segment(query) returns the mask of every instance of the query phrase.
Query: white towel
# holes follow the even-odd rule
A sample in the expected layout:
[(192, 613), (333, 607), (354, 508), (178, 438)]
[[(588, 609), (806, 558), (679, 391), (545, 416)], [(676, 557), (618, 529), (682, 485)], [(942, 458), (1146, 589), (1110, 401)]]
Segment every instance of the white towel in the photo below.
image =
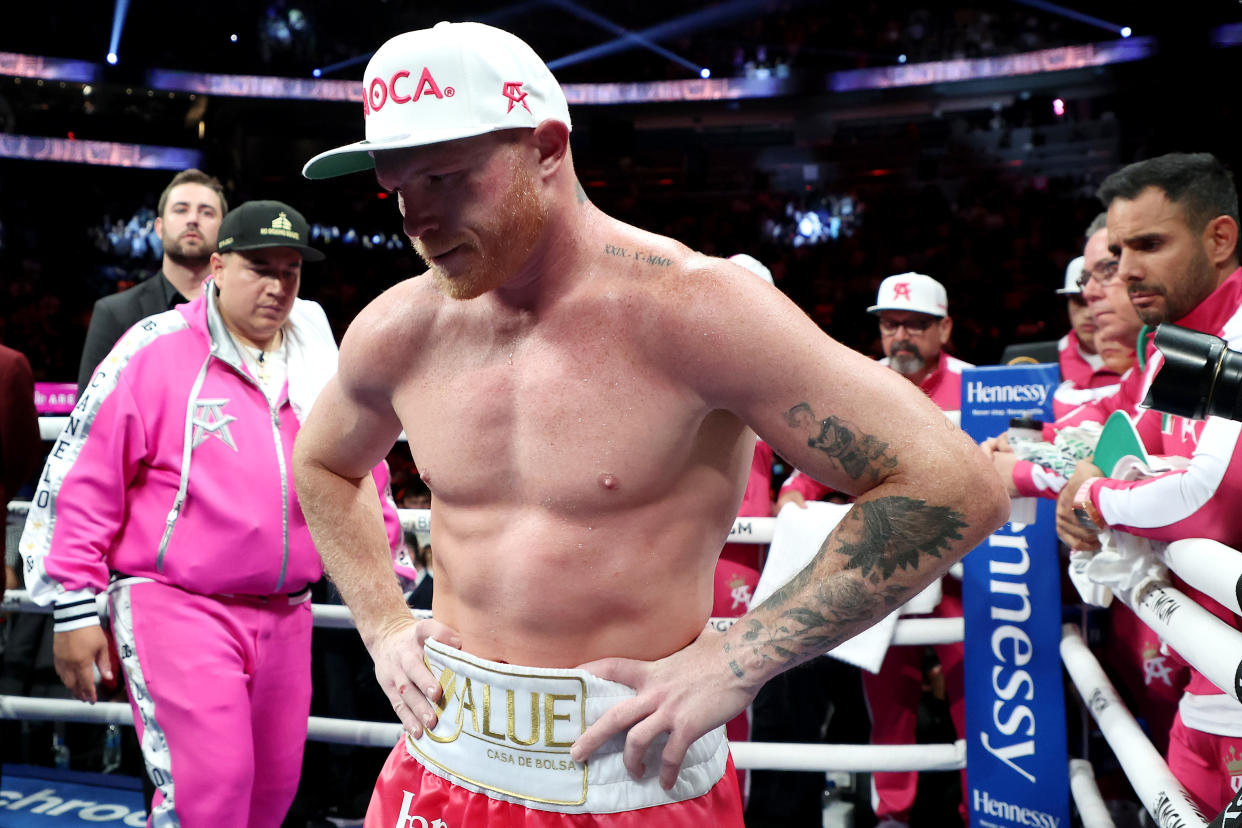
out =
[[(1099, 533), (1101, 548), (1095, 552), (1076, 550), (1070, 551), (1069, 576), (1085, 602), (1102, 607), (1110, 605), (1114, 592), (1127, 601), (1129, 595), (1142, 593), (1148, 584), (1167, 581), (1167, 569), (1161, 558), (1166, 543), (1135, 536), (1119, 530), (1105, 529)], [(1113, 478), (1130, 481), (1146, 479), (1176, 468), (1184, 468), (1190, 461), (1180, 457), (1153, 457), (1146, 463), (1133, 456), (1126, 456), (1116, 463)]]
[(296, 299), (285, 328), (287, 348), (288, 379), (290, 403), (299, 422), (304, 422), (316, 399), (329, 379), (337, 372), (338, 349), (324, 310), (318, 303), (308, 300)]
[[(754, 608), (788, 582), (810, 562), (828, 535), (850, 509), (850, 505), (811, 501), (805, 510), (788, 503), (777, 517), (772, 543), (751, 604)], [(893, 636), (899, 611), (894, 611), (867, 629), (829, 651), (828, 655), (874, 673), (878, 672)]]

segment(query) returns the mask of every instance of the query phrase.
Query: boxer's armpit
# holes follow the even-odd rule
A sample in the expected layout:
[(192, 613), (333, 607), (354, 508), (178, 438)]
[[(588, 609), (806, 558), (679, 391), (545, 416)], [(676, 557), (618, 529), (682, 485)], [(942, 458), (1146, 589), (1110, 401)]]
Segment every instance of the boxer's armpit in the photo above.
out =
[(890, 452), (888, 443), (872, 435), (863, 433), (852, 424), (834, 416), (818, 419), (809, 403), (802, 402), (789, 409), (784, 416), (789, 427), (803, 431), (807, 434), (807, 445), (821, 452), (852, 479), (857, 480), (867, 478), (874, 482), (882, 480), (898, 466), (897, 458)]

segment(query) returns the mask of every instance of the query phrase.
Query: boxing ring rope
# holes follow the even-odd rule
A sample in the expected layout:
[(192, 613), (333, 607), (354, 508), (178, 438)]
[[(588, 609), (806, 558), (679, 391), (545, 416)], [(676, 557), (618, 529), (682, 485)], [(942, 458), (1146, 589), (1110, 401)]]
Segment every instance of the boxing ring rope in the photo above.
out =
[[(1174, 817), (1190, 828), (1206, 824), (1123, 704), (1074, 626), (1067, 626), (1060, 650), (1066, 669), (1148, 811), (1162, 824)], [(883, 746), (737, 742), (730, 745), (736, 766), (741, 769), (826, 772), (951, 771), (965, 768), (965, 742), (961, 739), (952, 744)], [(1120, 596), (1141, 619), (1210, 679), (1236, 699), (1235, 668), (1242, 671), (1242, 636), (1166, 582), (1157, 582), (1135, 596)], [(1213, 541), (1189, 539), (1170, 544), (1161, 559), (1186, 581), (1241, 615), (1238, 597), (1242, 589), (1242, 554)], [(57, 720), (132, 725), (132, 714), (127, 703), (101, 703), (92, 706), (69, 700), (0, 696), (0, 718)], [(401, 736), (400, 724), (309, 717), (307, 740), (390, 748)], [(965, 629), (963, 618), (901, 618), (897, 623), (892, 645), (920, 645), (961, 641)], [(1090, 828), (1112, 825), (1086, 760), (1070, 761), (1071, 792), (1084, 825)], [(737, 518), (727, 538), (731, 543), (771, 543), (776, 518)], [(312, 605), (316, 626), (345, 629), (354, 626), (348, 608), (340, 605)], [(7, 611), (51, 612), (31, 602), (26, 592), (6, 591), (0, 609)], [(399, 509), (402, 526), (425, 531), (430, 527), (430, 510)], [(45, 439), (55, 439), (66, 418), (40, 418)], [(717, 629), (727, 629), (735, 618), (712, 618), (708, 624)], [(29, 511), (29, 502), (12, 501), (7, 510), (19, 514)], [(413, 611), (424, 618), (430, 613)]]
[[(807, 744), (730, 742), (730, 748), (737, 768), (746, 769), (825, 772), (906, 771), (950, 771), (965, 768), (965, 742), (959, 740), (953, 744), (880, 746), (844, 744)], [(0, 695), (0, 719), (31, 720), (55, 720), (133, 726), (132, 711), (127, 703), (103, 702), (90, 705), (77, 701)], [(401, 724), (347, 720), (312, 716), (308, 720), (308, 740), (371, 747), (391, 748), (402, 737)]]
[[(1094, 718), (1140, 800), (1159, 825), (1180, 825), (1186, 828), (1204, 828), (1206, 822), (1123, 703), (1095, 657), (1090, 651), (1076, 626), (1065, 624), (1060, 649), (1062, 661), (1075, 687)], [(1079, 772), (1078, 787), (1087, 787)], [(1078, 800), (1078, 791), (1074, 790), (1076, 804)], [(1085, 815), (1080, 805), (1080, 814)]]
[[(955, 771), (965, 768), (965, 741), (951, 743), (907, 745), (814, 744), (731, 742), (730, 746), (736, 768), (782, 771), (839, 772), (910, 771)], [(132, 726), (132, 713), (128, 704), (101, 702), (91, 706), (72, 700), (0, 696), (0, 718), (68, 721)], [(355, 721), (312, 716), (308, 720), (308, 740), (389, 748), (401, 738), (401, 724)], [(961, 642), (965, 628), (962, 618), (902, 618), (896, 623), (892, 645), (916, 645)], [(772, 542), (776, 518), (738, 517), (728, 535), (728, 542), (763, 544)], [(342, 605), (312, 604), (314, 626), (329, 628), (354, 628), (350, 609)], [(33, 603), (25, 590), (5, 591), (0, 610), (48, 614), (53, 609)], [(425, 531), (430, 528), (430, 509), (398, 509), (403, 527)], [(728, 629), (736, 618), (711, 618), (707, 624), (718, 631)], [(11, 501), (7, 511), (20, 515), (29, 511), (29, 501)], [(96, 598), (100, 617), (106, 617), (106, 593)], [(430, 611), (410, 610), (416, 617), (430, 617)], [(61, 418), (50, 440), (58, 435), (65, 419)], [(40, 418), (46, 436), (50, 428), (44, 421), (57, 418)]]
[[(1167, 581), (1159, 580), (1139, 589), (1114, 593), (1150, 628), (1215, 685), (1236, 700), (1240, 697), (1236, 679), (1242, 669), (1242, 633), (1222, 621)], [(1242, 553), (1211, 540), (1194, 538), (1172, 542), (1158, 557), (1189, 584), (1213, 598), (1236, 614), (1240, 614), (1237, 590), (1242, 574)]]
[(39, 423), (41, 440), (50, 442), (56, 440), (63, 430), (69, 419), (67, 416), (39, 416)]
[[(963, 638), (964, 624), (961, 618), (901, 618), (897, 622), (892, 645), (915, 646), (960, 642)], [(336, 604), (312, 604), (312, 614), (315, 628), (354, 629), (352, 614), (347, 606)], [(4, 593), (0, 611), (23, 612), (33, 614), (52, 614), (54, 607), (35, 604), (26, 590), (9, 590)], [(709, 619), (708, 625), (719, 632), (728, 629), (738, 619), (731, 617), (714, 617)], [(106, 618), (106, 593), (102, 593), (96, 597), (96, 609), (101, 618)], [(411, 610), (412, 615), (419, 618), (431, 618), (431, 612), (427, 610)]]
[(1074, 758), (1069, 760), (1069, 777), (1070, 791), (1084, 828), (1114, 828), (1114, 823), (1097, 785), (1091, 763), (1087, 760)]
[[(1066, 670), (1145, 808), (1159, 825), (1206, 826), (1206, 821), (1124, 705), (1075, 626), (1065, 624), (1060, 652)], [(1158, 579), (1131, 590), (1114, 591), (1114, 595), (1209, 680), (1235, 700), (1240, 697), (1235, 677), (1242, 674), (1242, 635), (1165, 580)], [(1238, 597), (1242, 589), (1242, 553), (1213, 540), (1190, 538), (1173, 542), (1155, 556), (1177, 575), (1236, 614), (1242, 614)], [(1097, 808), (1089, 796), (1080, 803), (1078, 787), (1089, 787), (1079, 770), (1077, 780), (1071, 767), (1071, 788), (1085, 824), (1085, 810)]]

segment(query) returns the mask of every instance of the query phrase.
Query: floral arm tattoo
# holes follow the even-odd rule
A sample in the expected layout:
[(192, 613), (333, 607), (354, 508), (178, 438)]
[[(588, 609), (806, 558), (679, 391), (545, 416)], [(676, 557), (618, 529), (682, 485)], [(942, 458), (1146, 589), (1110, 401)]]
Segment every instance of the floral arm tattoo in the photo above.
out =
[[(949, 508), (907, 496), (890, 496), (859, 502), (829, 536), (811, 563), (763, 604), (777, 612), (776, 621), (768, 623), (752, 617), (741, 620), (742, 641), (751, 652), (743, 658), (747, 664), (778, 662), (787, 667), (829, 650), (856, 633), (860, 623), (878, 618), (900, 605), (908, 595), (908, 585), (890, 580), (898, 570), (917, 571), (923, 555), (942, 558), (967, 525), (963, 515)], [(888, 452), (888, 445), (869, 434), (856, 434), (851, 425), (833, 416), (816, 422), (811, 407), (803, 402), (786, 413), (786, 424), (809, 431), (808, 444), (830, 456), (855, 480), (865, 476), (878, 480), (897, 466), (897, 458)], [(740, 679), (747, 672), (736, 655), (729, 665)], [(825, 564), (830, 555), (843, 556), (844, 563)], [(725, 643), (726, 652), (744, 649)]]

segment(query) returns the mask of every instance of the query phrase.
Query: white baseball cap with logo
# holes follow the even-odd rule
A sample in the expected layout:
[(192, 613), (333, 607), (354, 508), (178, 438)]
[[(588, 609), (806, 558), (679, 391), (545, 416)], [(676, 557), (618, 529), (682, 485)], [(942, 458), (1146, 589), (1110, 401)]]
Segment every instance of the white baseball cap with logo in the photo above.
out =
[(1063, 288), (1056, 290), (1056, 294), (1067, 295), (1080, 295), (1082, 291), (1078, 283), (1084, 269), (1085, 263), (1084, 257), (1080, 256), (1071, 260), (1066, 267), (1064, 278), (1065, 279)]
[(881, 283), (875, 304), (867, 309), (870, 314), (885, 310), (900, 310), (918, 312), (943, 317), (947, 315), (947, 293), (942, 284), (927, 275), (911, 272), (886, 277)]
[(536, 127), (546, 119), (558, 120), (572, 128), (567, 102), (561, 87), (543, 61), (524, 41), (505, 31), (484, 24), (442, 22), (431, 28), (404, 33), (387, 41), (374, 54), (366, 67), (362, 87), (366, 139), (324, 152), (307, 161), (302, 174), (311, 179), (327, 178), (374, 168), (371, 152), (420, 146), (470, 137), (511, 128)]

